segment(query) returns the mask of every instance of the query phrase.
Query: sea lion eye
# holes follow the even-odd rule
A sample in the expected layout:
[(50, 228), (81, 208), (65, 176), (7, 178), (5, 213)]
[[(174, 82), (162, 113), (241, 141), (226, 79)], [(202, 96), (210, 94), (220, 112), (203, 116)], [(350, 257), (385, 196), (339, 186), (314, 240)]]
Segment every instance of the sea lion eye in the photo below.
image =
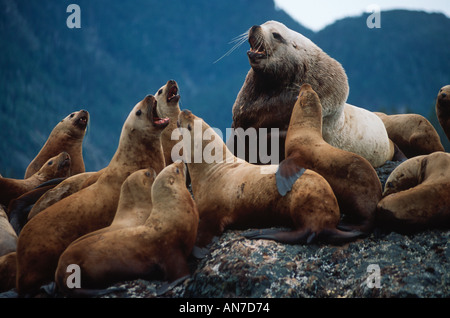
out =
[(283, 37), (278, 33), (274, 32), (273, 34), (272, 32), (273, 37), (277, 40), (282, 41), (283, 39)]
[(187, 127), (190, 132), (192, 129), (190, 124), (189, 123)]
[(139, 109), (136, 113), (137, 116), (140, 116), (142, 113), (141, 109), (140, 111)]
[(163, 90), (164, 89), (160, 89), (158, 92), (158, 95), (162, 94)]
[(177, 166), (176, 171), (176, 173), (179, 174), (180, 172), (179, 173), (179, 168)]
[(73, 112), (70, 116), (70, 118), (73, 118), (75, 114)]
[(49, 161), (48, 164), (49, 166), (53, 164), (53, 161)]

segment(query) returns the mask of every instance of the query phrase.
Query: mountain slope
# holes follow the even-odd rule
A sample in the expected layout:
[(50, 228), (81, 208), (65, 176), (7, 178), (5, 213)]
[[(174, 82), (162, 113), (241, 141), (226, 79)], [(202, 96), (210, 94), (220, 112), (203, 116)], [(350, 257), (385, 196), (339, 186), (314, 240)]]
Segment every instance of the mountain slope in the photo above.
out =
[(237, 54), (213, 63), (232, 47), (227, 42), (245, 32), (254, 24), (261, 23), (269, 19), (276, 19), (311, 34), (308, 30), (301, 27), (282, 11), (276, 11), (271, 0), (254, 1), (244, 0), (225, 2), (202, 0), (174, 0), (169, 3), (153, 0), (114, 1), (98, 0), (80, 0), (76, 2), (81, 7), (81, 29), (69, 29), (66, 25), (68, 1), (40, 0), (19, 1), (0, 0), (0, 44), (3, 49), (0, 55), (0, 93), (3, 98), (0, 102), (2, 114), (0, 121), (2, 127), (0, 147), (0, 153), (9, 155), (0, 157), (0, 171), (4, 176), (22, 177), (26, 167), (42, 146), (51, 130), (56, 123), (74, 110), (87, 109), (91, 115), (91, 122), (84, 144), (84, 152), (87, 170), (98, 170), (108, 164), (117, 146), (122, 125), (132, 106), (148, 94), (153, 94), (169, 79), (178, 80), (181, 90), (183, 108), (189, 108), (214, 125), (224, 130), (231, 122), (231, 108), (235, 97), (248, 68), (246, 53)]
[(369, 109), (390, 112), (413, 111), (432, 118), (435, 97), (439, 88), (450, 82), (450, 73), (445, 70), (450, 64), (450, 47), (444, 43), (449, 34), (449, 19), (442, 15), (403, 11), (382, 12), (382, 29), (367, 29), (365, 22), (366, 16), (343, 19), (316, 34), (298, 24), (283, 11), (275, 10), (273, 0), (244, 0), (222, 1), (198, 0), (174, 0), (168, 3), (157, 0), (135, 0), (126, 2), (115, 0), (77, 0), (81, 9), (81, 29), (69, 29), (66, 25), (68, 1), (40, 0), (0, 0), (0, 93), (2, 97), (0, 101), (0, 174), (9, 177), (22, 177), (26, 167), (41, 148), (53, 127), (69, 113), (83, 108), (91, 113), (91, 121), (84, 143), (84, 154), (87, 171), (98, 170), (108, 164), (116, 149), (122, 125), (131, 108), (148, 94), (154, 94), (168, 79), (174, 79), (180, 84), (181, 107), (189, 109), (223, 132), (231, 123), (231, 108), (249, 68), (247, 57), (248, 43), (244, 43), (230, 55), (218, 60), (233, 47), (232, 39), (246, 32), (251, 26), (273, 19), (281, 22), (310, 38), (329, 54), (343, 64), (348, 74), (351, 89), (349, 102)]

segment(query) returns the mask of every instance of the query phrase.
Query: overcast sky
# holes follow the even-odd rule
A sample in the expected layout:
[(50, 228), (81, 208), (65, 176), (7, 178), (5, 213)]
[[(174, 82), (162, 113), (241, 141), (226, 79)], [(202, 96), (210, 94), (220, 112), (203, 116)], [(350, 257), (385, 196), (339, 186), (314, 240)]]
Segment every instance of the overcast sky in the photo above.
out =
[(402, 9), (420, 10), (430, 12), (441, 12), (450, 17), (450, 0), (338, 0), (275, 0), (276, 6), (283, 9), (293, 18), (306, 27), (311, 29), (317, 31), (339, 19), (349, 16), (358, 16), (365, 12), (369, 5), (374, 4), (379, 6), (381, 10)]

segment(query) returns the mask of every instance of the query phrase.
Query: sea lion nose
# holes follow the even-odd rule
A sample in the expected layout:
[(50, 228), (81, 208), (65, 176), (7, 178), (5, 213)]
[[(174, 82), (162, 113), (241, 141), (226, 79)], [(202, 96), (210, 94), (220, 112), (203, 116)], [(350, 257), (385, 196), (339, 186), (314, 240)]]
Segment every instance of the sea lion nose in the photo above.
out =
[(171, 79), (172, 80), (167, 81), (169, 82), (167, 83), (172, 85), (176, 83), (176, 81)]
[(262, 27), (258, 25), (255, 25), (251, 27), (250, 32), (251, 33), (255, 32)]

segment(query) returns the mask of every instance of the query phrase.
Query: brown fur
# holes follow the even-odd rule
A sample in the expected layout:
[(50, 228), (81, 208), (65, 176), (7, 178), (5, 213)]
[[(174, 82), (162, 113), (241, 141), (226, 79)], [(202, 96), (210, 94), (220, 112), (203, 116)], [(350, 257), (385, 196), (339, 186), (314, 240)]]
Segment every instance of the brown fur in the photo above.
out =
[[(251, 48), (248, 54), (251, 67), (233, 106), (233, 128), (249, 129), (272, 128), (279, 128), (279, 156), (281, 161), (285, 156), (284, 144), (290, 118), (300, 87), (303, 83), (309, 83), (320, 97), (323, 109), (323, 139), (337, 148), (356, 153), (364, 157), (375, 167), (379, 166), (392, 159), (394, 152), (390, 146), (386, 131), (380, 120), (374, 114), (358, 107), (346, 103), (349, 91), (347, 76), (341, 64), (329, 56), (310, 40), (302, 35), (293, 31), (276, 21), (269, 21), (260, 26), (253, 26), (249, 31), (249, 40)], [(243, 137), (236, 129), (228, 142), (228, 146), (237, 155), (236, 142), (243, 144)], [(250, 161), (249, 151), (251, 144), (245, 142), (245, 160)], [(265, 163), (258, 157), (258, 163)], [(267, 146), (270, 151), (270, 141)]]
[(438, 94), (436, 104), (436, 112), (439, 122), (445, 133), (449, 141), (450, 139), (450, 84), (441, 88)]
[(52, 189), (48, 191), (39, 198), (33, 206), (30, 211), (28, 215), (28, 220), (32, 218), (40, 212), (57, 202), (70, 195), (81, 190), (97, 181), (103, 170), (96, 172), (86, 172), (77, 174), (70, 177), (63, 181)]
[(12, 252), (7, 254), (0, 257), (0, 293), (8, 291), (15, 287), (16, 273), (16, 252)]
[(172, 149), (177, 142), (176, 140), (172, 140), (172, 132), (177, 128), (176, 123), (180, 112), (179, 103), (180, 98), (178, 85), (175, 80), (170, 80), (162, 87), (161, 87), (155, 95), (158, 103), (158, 117), (166, 117), (170, 118), (169, 124), (163, 131), (161, 135), (161, 140), (163, 148), (166, 166), (174, 162), (171, 155)]
[(408, 158), (420, 155), (429, 154), (438, 151), (444, 151), (439, 135), (431, 123), (423, 116), (416, 114), (409, 114), (387, 115), (383, 113), (377, 112), (375, 114), (379, 116), (385, 125), (389, 138), (393, 141)]
[[(133, 225), (79, 239), (68, 247), (61, 256), (55, 277), (59, 289), (68, 292), (83, 292), (68, 289), (66, 284), (67, 278), (70, 274), (66, 272), (67, 266), (71, 264), (79, 264), (81, 268), (81, 289), (104, 288), (119, 281), (141, 278), (146, 279), (159, 279), (172, 281), (189, 274), (187, 259), (194, 245), (198, 223), (198, 213), (195, 203), (185, 185), (185, 168), (183, 162), (178, 162), (166, 167), (156, 178), (151, 189), (151, 199), (153, 207), (149, 216), (145, 223), (138, 222)], [(149, 195), (146, 188), (142, 194)]]
[(71, 176), (85, 171), (85, 167), (82, 152), (82, 144), (86, 130), (88, 119), (89, 121), (89, 113), (84, 110), (80, 110), (69, 115), (56, 125), (50, 134), (46, 142), (39, 152), (26, 169), (25, 178), (27, 178), (34, 174), (49, 158), (53, 157), (62, 152), (66, 152), (71, 156), (72, 162)]
[(375, 170), (368, 161), (359, 155), (342, 150), (332, 146), (323, 140), (322, 133), (322, 124), (321, 103), (318, 96), (313, 90), (309, 84), (304, 84), (301, 88), (298, 99), (293, 110), (286, 138), (286, 161), (280, 163), (280, 171), (284, 165), (292, 165), (313, 170), (325, 178), (331, 186), (338, 201), (341, 213), (346, 217), (353, 228), (366, 233), (372, 228), (377, 204), (381, 198), (381, 184)]
[(5, 211), (0, 204), (0, 256), (16, 251), (17, 237), (16, 233), (9, 222), (8, 217)]
[(109, 164), (95, 183), (55, 203), (31, 219), (24, 227), (19, 237), (17, 252), (18, 267), (17, 278), (17, 288), (19, 295), (23, 295), (35, 292), (41, 285), (53, 280), (58, 258), (67, 246), (76, 239), (85, 234), (110, 225), (117, 209), (118, 200), (122, 183), (134, 171), (150, 167), (158, 172), (163, 169), (164, 163), (160, 135), (167, 122), (163, 125), (155, 125), (154, 116), (156, 105), (155, 97), (149, 95), (137, 104), (130, 113), (123, 127), (117, 151)]
[(384, 227), (402, 232), (410, 232), (432, 227), (446, 228), (450, 228), (450, 154), (442, 152), (436, 152), (429, 155), (418, 156), (410, 159), (404, 162), (393, 171), (387, 180), (383, 195), (383, 199), (379, 202), (377, 209), (377, 221), (381, 227)]
[(52, 179), (59, 178), (69, 177), (71, 165), (71, 158), (67, 153), (63, 152), (47, 160), (47, 162), (35, 173), (30, 177), (23, 179), (0, 178), (0, 204), (8, 206), (11, 200), (15, 199), (43, 183)]
[[(268, 237), (255, 237), (272, 239), (288, 243), (298, 243), (306, 241), (306, 238), (329, 231), (334, 231), (340, 217), (338, 204), (331, 188), (324, 178), (312, 171), (308, 170), (298, 180), (294, 185), (292, 192), (283, 197), (277, 192), (275, 180), (275, 173), (277, 166), (264, 166), (264, 174), (260, 167), (234, 157), (217, 134), (203, 121), (185, 109), (180, 113), (178, 122), (183, 129), (190, 132), (191, 146), (191, 158), (187, 157), (189, 173), (191, 177), (193, 194), (200, 213), (200, 221), (197, 245), (203, 247), (210, 243), (212, 238), (221, 234), (227, 228), (269, 227), (276, 226), (286, 226), (294, 228), (291, 232), (280, 232)], [(198, 163), (194, 162), (195, 156), (194, 149), (199, 140), (194, 141), (194, 136), (205, 131), (211, 132), (215, 138), (202, 140), (200, 149), (204, 150), (212, 146), (216, 149), (222, 149), (222, 156), (218, 162), (208, 163), (204, 160)], [(196, 131), (195, 119), (201, 121), (201, 126), (196, 126), (202, 131)]]
[(151, 190), (152, 185), (156, 176), (155, 170), (151, 169), (142, 169), (133, 173), (126, 179), (122, 185), (117, 209), (112, 222), (109, 226), (89, 233), (76, 240), (75, 242), (91, 236), (97, 235), (123, 228), (136, 226), (144, 224), (150, 214), (152, 209)]

